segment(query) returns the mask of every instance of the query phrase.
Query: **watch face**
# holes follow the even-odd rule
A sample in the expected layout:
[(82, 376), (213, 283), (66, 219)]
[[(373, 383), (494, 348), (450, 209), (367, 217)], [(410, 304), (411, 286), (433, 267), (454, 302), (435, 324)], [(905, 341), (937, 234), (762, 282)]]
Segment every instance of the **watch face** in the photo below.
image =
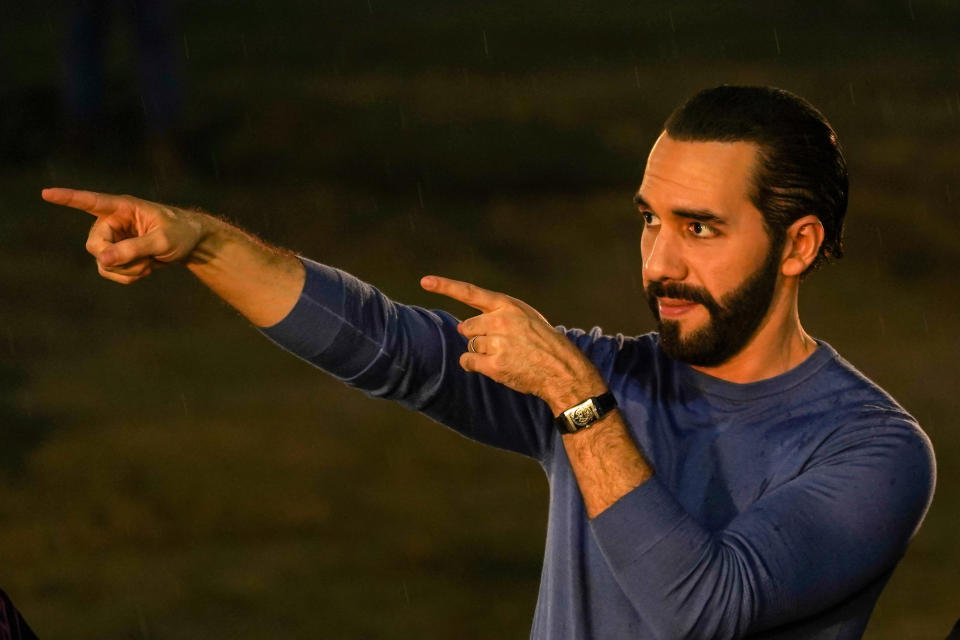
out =
[(578, 427), (583, 427), (591, 423), (594, 416), (592, 408), (590, 405), (577, 408), (572, 418), (574, 424)]

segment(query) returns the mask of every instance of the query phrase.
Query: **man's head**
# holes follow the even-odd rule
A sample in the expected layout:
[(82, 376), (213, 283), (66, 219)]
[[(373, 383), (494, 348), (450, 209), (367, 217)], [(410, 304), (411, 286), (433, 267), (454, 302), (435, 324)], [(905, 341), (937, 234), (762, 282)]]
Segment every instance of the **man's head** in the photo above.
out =
[(646, 221), (643, 237), (644, 283), (652, 311), (660, 323), (661, 344), (670, 356), (698, 366), (717, 366), (739, 352), (764, 322), (782, 276), (798, 279), (827, 259), (842, 256), (842, 230), (847, 198), (846, 167), (836, 136), (821, 114), (805, 101), (784, 91), (770, 88), (722, 86), (700, 92), (672, 114), (651, 153), (636, 201)]

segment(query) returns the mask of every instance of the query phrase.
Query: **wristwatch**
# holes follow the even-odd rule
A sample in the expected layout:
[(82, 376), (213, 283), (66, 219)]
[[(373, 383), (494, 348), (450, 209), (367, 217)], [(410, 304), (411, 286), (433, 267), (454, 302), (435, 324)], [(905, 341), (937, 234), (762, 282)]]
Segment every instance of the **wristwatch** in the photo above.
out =
[(618, 406), (612, 392), (608, 391), (602, 395), (590, 398), (566, 410), (554, 419), (555, 426), (561, 434), (572, 434), (590, 426)]

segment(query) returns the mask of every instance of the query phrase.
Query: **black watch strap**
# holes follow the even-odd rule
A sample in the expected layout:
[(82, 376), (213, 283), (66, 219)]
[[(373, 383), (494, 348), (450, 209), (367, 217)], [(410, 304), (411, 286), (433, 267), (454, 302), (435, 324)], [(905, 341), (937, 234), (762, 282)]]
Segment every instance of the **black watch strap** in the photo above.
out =
[(567, 434), (574, 433), (589, 426), (617, 407), (616, 400), (612, 392), (608, 391), (606, 393), (590, 398), (579, 404), (566, 410), (554, 419), (554, 424), (561, 434)]

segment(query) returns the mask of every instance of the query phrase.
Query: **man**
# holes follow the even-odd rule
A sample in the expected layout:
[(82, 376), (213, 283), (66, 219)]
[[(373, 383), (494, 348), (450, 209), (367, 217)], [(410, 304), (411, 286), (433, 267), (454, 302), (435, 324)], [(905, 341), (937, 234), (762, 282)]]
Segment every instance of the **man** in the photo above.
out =
[(847, 196), (846, 168), (835, 134), (816, 109), (788, 92), (768, 88), (720, 87), (701, 92), (672, 114), (651, 152), (636, 202), (645, 222), (641, 245), (644, 285), (660, 332), (633, 338), (552, 327), (526, 303), (476, 286), (435, 276), (422, 278), (423, 288), (463, 301), (482, 312), (462, 322), (445, 313), (397, 304), (348, 274), (273, 248), (211, 216), (130, 198), (52, 188), (42, 197), (96, 214), (87, 245), (104, 277), (124, 284), (146, 276), (156, 264), (179, 261), (277, 343), (370, 395), (395, 399), (475, 439), (531, 456), (543, 464), (551, 485), (547, 545), (532, 638), (859, 638), (880, 592), (926, 512), (934, 485), (933, 449), (911, 416), (825, 344), (804, 333), (796, 308), (800, 281), (811, 268), (842, 253), (841, 234)]

